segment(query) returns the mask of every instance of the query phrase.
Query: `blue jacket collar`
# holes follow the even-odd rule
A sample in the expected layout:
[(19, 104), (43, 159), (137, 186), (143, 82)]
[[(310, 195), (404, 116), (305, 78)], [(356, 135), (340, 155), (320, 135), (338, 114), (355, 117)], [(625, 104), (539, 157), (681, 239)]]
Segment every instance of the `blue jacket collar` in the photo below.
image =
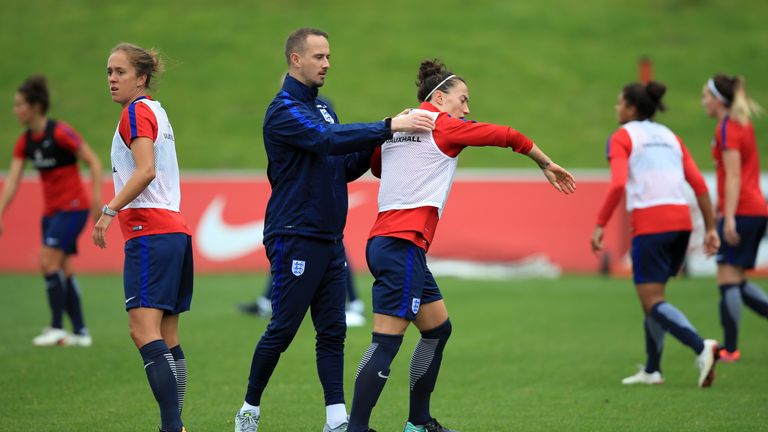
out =
[(318, 89), (314, 87), (309, 87), (287, 74), (283, 84), (282, 89), (300, 101), (310, 102), (314, 102), (318, 94)]

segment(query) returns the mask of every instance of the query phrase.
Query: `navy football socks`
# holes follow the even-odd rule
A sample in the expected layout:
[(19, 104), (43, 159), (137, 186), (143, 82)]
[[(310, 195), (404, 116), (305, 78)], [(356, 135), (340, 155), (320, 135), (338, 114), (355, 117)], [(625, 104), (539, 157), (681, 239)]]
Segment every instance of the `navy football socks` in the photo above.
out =
[(650, 316), (646, 316), (644, 323), (644, 329), (646, 341), (646, 347), (647, 359), (645, 367), (645, 372), (650, 374), (657, 371), (661, 372), (660, 365), (660, 361), (663, 349), (665, 334), (664, 328)]
[(372, 410), (382, 392), (390, 373), (390, 365), (398, 351), (403, 339), (403, 335), (392, 335), (377, 333), (373, 333), (372, 342), (364, 354), (358, 369), (355, 382), (354, 393), (348, 428), (348, 432), (360, 432), (368, 431), (368, 424)]
[(161, 430), (178, 431), (183, 427), (179, 411), (179, 401), (174, 359), (164, 340), (159, 339), (143, 345), (139, 350), (144, 363), (144, 368), (151, 388), (160, 408), (161, 420)]
[(695, 329), (682, 312), (666, 301), (661, 301), (652, 307), (649, 315), (667, 331), (684, 344), (690, 347), (698, 355), (704, 350), (704, 342)]
[(52, 315), (51, 328), (63, 329), (62, 321), (65, 304), (65, 293), (63, 273), (60, 271), (44, 275), (46, 285), (47, 295)]
[(721, 324), (724, 331), (724, 347), (727, 351), (732, 352), (736, 351), (738, 347), (738, 336), (742, 305), (744, 304), (755, 312), (764, 317), (768, 318), (768, 295), (757, 285), (747, 280), (743, 280), (740, 284), (727, 284), (719, 285), (720, 295), (720, 304), (719, 302)]
[(172, 354), (176, 368), (176, 376), (178, 399), (178, 406), (179, 414), (182, 413), (186, 390), (187, 376), (187, 371), (185, 355), (180, 345), (170, 348), (170, 354)]
[(743, 300), (746, 305), (761, 316), (768, 318), (768, 295), (757, 285), (747, 280), (745, 280), (740, 286)]
[(721, 324), (723, 328), (724, 334), (723, 343), (726, 350), (733, 353), (737, 348), (738, 334), (742, 305), (742, 296), (739, 284), (723, 284), (719, 285), (720, 297), (719, 307)]
[(442, 359), (443, 350), (451, 334), (452, 326), (449, 319), (438, 327), (421, 333), (421, 337), (414, 351), (410, 366), (410, 397), (409, 422), (415, 425), (424, 425), (432, 418), (429, 409), (431, 393), (433, 392), (437, 379)]
[(81, 305), (79, 285), (73, 275), (66, 279), (65, 290), (65, 309), (71, 320), (73, 325), (73, 332), (80, 335), (84, 334), (85, 325)]

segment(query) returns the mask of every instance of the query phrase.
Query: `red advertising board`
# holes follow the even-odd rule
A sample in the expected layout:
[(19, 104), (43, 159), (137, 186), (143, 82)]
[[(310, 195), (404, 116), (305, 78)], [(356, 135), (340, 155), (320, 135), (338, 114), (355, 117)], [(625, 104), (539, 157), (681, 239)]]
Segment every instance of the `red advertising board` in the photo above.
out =
[[(589, 243), (597, 209), (607, 187), (607, 176), (579, 176), (577, 193), (568, 197), (558, 193), (536, 172), (512, 175), (474, 174), (459, 173), (429, 253), (429, 257), (471, 262), (512, 263), (534, 256), (543, 257), (563, 271), (591, 272), (599, 269), (600, 259), (590, 252)], [(262, 243), (263, 220), (270, 187), (264, 175), (182, 175), (182, 212), (193, 230), (196, 272), (254, 271), (268, 268)], [(35, 176), (24, 178), (14, 201), (4, 217), (4, 233), (0, 239), (0, 271), (38, 271), (37, 256), (41, 242), (40, 217), (42, 208), (40, 184)], [(345, 237), (350, 263), (356, 269), (364, 269), (364, 250), (368, 232), (375, 218), (378, 181), (370, 176), (349, 185), (350, 207)], [(80, 238), (78, 255), (72, 262), (80, 272), (121, 272), (123, 239), (117, 226), (110, 227), (107, 250), (96, 249), (91, 240), (92, 223), (88, 223)], [(628, 236), (624, 212), (618, 211), (606, 234), (606, 248), (613, 258), (621, 256), (626, 252)], [(106, 181), (103, 193), (105, 200), (113, 195), (112, 183)]]

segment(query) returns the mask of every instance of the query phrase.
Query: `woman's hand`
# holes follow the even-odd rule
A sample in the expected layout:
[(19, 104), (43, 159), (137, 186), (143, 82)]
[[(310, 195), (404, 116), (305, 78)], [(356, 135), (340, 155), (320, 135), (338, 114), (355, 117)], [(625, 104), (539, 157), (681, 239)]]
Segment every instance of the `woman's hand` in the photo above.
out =
[(604, 232), (604, 227), (596, 226), (593, 232), (591, 241), (591, 245), (593, 252), (597, 252), (602, 250), (602, 244)]
[(106, 233), (113, 218), (106, 214), (102, 214), (99, 219), (96, 223), (93, 230), (93, 240), (95, 245), (102, 249), (107, 247), (106, 238)]
[(576, 191), (576, 185), (574, 177), (566, 170), (553, 162), (549, 162), (546, 166), (542, 167), (542, 171), (547, 179), (553, 186), (558, 191), (565, 194), (570, 194)]
[(740, 242), (740, 236), (737, 231), (736, 226), (736, 222), (734, 217), (727, 217), (724, 221), (724, 227), (723, 229), (724, 239), (726, 243), (732, 246), (737, 246)]
[(704, 238), (704, 250), (707, 256), (711, 256), (716, 253), (720, 246), (720, 238), (715, 228), (706, 231)]

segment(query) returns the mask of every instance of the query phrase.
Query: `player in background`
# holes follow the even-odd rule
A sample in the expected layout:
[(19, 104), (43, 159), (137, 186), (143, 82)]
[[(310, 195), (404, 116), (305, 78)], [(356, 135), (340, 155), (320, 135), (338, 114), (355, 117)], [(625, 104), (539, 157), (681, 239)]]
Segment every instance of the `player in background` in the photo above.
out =
[[(50, 96), (45, 77), (37, 75), (26, 78), (15, 94), (13, 111), (19, 122), (27, 128), (17, 141), (0, 200), (0, 236), (5, 228), (1, 218), (16, 194), (23, 172), (25, 160), (30, 160), (34, 167), (39, 171), (44, 201), (42, 224), (42, 245), (39, 258), (42, 272), (45, 279), (48, 301), (52, 316), (50, 326), (46, 327), (41, 334), (33, 339), (34, 346), (66, 345), (87, 347), (92, 345), (92, 339), (85, 325), (81, 303), (81, 292), (70, 262), (70, 256), (77, 254), (77, 239), (82, 231), (90, 212), (96, 221), (100, 213), (101, 197), (101, 164), (97, 156), (77, 132), (67, 123), (49, 118), (47, 114), (50, 104)], [(90, 201), (81, 179), (77, 161), (82, 159), (89, 168), (92, 188)], [(63, 329), (63, 315), (65, 311), (74, 326), (71, 335)]]
[(346, 333), (345, 314), (346, 257), (342, 241), (348, 208), (347, 183), (356, 180), (369, 169), (372, 150), (397, 131), (430, 130), (433, 126), (431, 119), (422, 115), (405, 115), (369, 123), (340, 124), (334, 110), (317, 101), (318, 89), (323, 86), (330, 66), (330, 47), (327, 34), (317, 29), (303, 28), (293, 32), (286, 41), (284, 53), (289, 69), (282, 87), (267, 109), (263, 129), (265, 147), (268, 159), (267, 173), (272, 189), (265, 216), (264, 241), (274, 287), (272, 298), (273, 312), (271, 320), (254, 351), (244, 403), (235, 415), (235, 432), (256, 432), (260, 420), (262, 395), (282, 353), (288, 348), (309, 309), (316, 332), (316, 358), (317, 370), (324, 392), (326, 415), (325, 431), (347, 431), (347, 418), (343, 387), (343, 350)]
[(112, 141), (111, 154), (115, 196), (102, 210), (103, 214), (94, 227), (93, 240), (98, 247), (106, 248), (106, 233), (114, 217), (118, 216), (125, 245), (124, 281), (125, 307), (129, 316), (130, 335), (141, 355), (150, 386), (159, 405), (161, 417), (161, 431), (170, 432), (184, 431), (181, 416), (186, 389), (186, 359), (181, 347), (178, 331), (179, 315), (190, 308), (193, 286), (192, 240), (189, 229), (179, 210), (181, 197), (179, 173), (173, 129), (162, 105), (149, 96), (151, 80), (162, 71), (163, 65), (157, 53), (128, 43), (121, 43), (112, 50), (108, 60), (107, 73), (112, 100), (124, 107)]
[(717, 278), (720, 294), (720, 316), (724, 334), (724, 346), (720, 351), (720, 360), (731, 362), (739, 360), (741, 356), (737, 343), (742, 303), (763, 317), (768, 317), (768, 295), (755, 284), (747, 279), (746, 270), (754, 268), (759, 245), (766, 232), (767, 209), (765, 199), (760, 187), (760, 164), (754, 129), (750, 119), (763, 111), (747, 94), (743, 77), (718, 74), (706, 81), (702, 91), (702, 103), (707, 115), (718, 120), (712, 144), (712, 153), (716, 167), (719, 221), (717, 227), (722, 242), (717, 254)]
[(426, 256), (451, 188), (459, 153), (467, 147), (484, 146), (506, 147), (533, 159), (556, 190), (568, 194), (575, 191), (575, 181), (571, 174), (556, 164), (527, 137), (510, 127), (464, 120), (468, 113), (469, 90), (464, 79), (452, 73), (438, 60), (427, 60), (420, 63), (417, 85), (418, 108), (411, 111), (428, 115), (436, 122), (434, 131), (415, 133), (397, 133), (374, 153), (371, 167), (373, 174), (381, 178), (378, 199), (379, 213), (370, 233), (366, 251), (368, 266), (374, 278), (372, 307), (374, 315), (372, 341), (358, 367), (348, 431), (353, 432), (370, 431), (368, 423), (373, 409), (389, 377), (391, 363), (400, 348), (406, 328), (412, 323), (420, 330), (422, 336), (413, 353), (410, 371), (410, 410), (404, 431), (449, 431), (430, 414), (430, 399), (436, 383), (444, 349), (452, 329), (443, 297), (426, 263)]
[(665, 333), (671, 334), (694, 351), (699, 372), (698, 387), (708, 387), (713, 383), (718, 346), (716, 340), (703, 340), (682, 312), (665, 300), (664, 293), (668, 278), (677, 274), (684, 260), (692, 227), (684, 190), (684, 181), (692, 187), (705, 223), (704, 249), (707, 254), (713, 255), (719, 245), (711, 203), (704, 179), (681, 139), (665, 126), (653, 120), (655, 113), (665, 109), (662, 99), (667, 87), (651, 80), (648, 84), (635, 83), (625, 86), (619, 96), (616, 110), (620, 127), (611, 136), (607, 145), (607, 157), (610, 163), (611, 183), (598, 217), (591, 241), (592, 250), (597, 251), (602, 249), (604, 230), (615, 208), (626, 191), (627, 210), (631, 213), (632, 239), (631, 251), (634, 283), (645, 315), (644, 325), (647, 357), (647, 363), (637, 373), (622, 380), (622, 384), (663, 384), (660, 365)]

